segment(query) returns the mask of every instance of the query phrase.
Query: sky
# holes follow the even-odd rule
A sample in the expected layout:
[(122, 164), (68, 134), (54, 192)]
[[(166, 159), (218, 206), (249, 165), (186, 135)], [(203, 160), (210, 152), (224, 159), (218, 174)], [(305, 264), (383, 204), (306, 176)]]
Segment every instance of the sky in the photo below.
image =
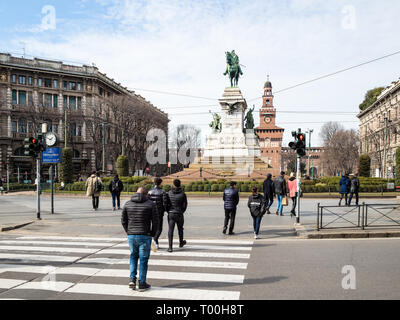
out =
[[(181, 124), (193, 124), (202, 130), (203, 141), (210, 132), (209, 123), (213, 120), (208, 111), (220, 111), (218, 100), (229, 83), (228, 77), (223, 76), (226, 67), (225, 52), (235, 50), (240, 58), (244, 74), (238, 84), (249, 106), (261, 107), (264, 82), (269, 74), (275, 92), (312, 79), (399, 51), (400, 0), (344, 0), (229, 0), (181, 1), (171, 0), (65, 0), (4, 1), (0, 3), (0, 51), (14, 54), (48, 58), (76, 64), (94, 64), (104, 73), (142, 96), (169, 115), (172, 127)], [(291, 132), (300, 128), (314, 130), (311, 141), (314, 147), (322, 144), (319, 134), (321, 126), (327, 121), (338, 121), (349, 129), (358, 129), (358, 108), (367, 90), (380, 86), (387, 86), (400, 77), (400, 54), (358, 68), (275, 94), (275, 106), (277, 110), (277, 125), (285, 128), (284, 147), (291, 141)], [(154, 91), (177, 93), (185, 96), (163, 94)], [(256, 126), (260, 120), (255, 113)]]

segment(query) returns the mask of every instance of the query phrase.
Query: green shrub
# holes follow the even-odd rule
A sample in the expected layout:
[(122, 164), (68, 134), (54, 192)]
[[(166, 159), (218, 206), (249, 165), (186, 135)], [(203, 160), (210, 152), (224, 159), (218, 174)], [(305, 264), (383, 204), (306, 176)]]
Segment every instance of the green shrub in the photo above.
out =
[(244, 192), (249, 192), (250, 187), (249, 184), (243, 184), (242, 187), (241, 191)]
[(198, 187), (198, 191), (202, 191), (200, 192), (204, 191), (204, 189), (205, 185), (201, 184), (199, 184)]
[(212, 192), (216, 192), (219, 191), (219, 185), (217, 184), (212, 184), (211, 186), (211, 190)]
[(191, 189), (192, 192), (197, 192), (198, 190), (198, 185), (196, 184), (194, 184)]
[(117, 159), (117, 172), (119, 176), (124, 177), (128, 176), (129, 174), (129, 162), (128, 157), (120, 155)]
[[(171, 185), (167, 184), (168, 185), (163, 185), (163, 189), (165, 192), (169, 192), (172, 188)], [(190, 190), (186, 190), (184, 191), (188, 191)]]
[(72, 183), (73, 181), (73, 161), (72, 163), (73, 155), (73, 150), (70, 148), (64, 148), (62, 151), (62, 162), (58, 165), (59, 171), (58, 169), (59, 175), (59, 180), (64, 182), (65, 183)]
[(222, 192), (225, 190), (225, 184), (218, 184), (218, 189), (221, 193)]

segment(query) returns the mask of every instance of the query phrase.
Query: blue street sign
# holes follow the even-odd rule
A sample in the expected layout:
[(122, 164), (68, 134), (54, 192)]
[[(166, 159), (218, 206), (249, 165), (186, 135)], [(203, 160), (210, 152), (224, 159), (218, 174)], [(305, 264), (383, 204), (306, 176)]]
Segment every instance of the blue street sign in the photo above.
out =
[(53, 164), (60, 163), (61, 161), (61, 148), (47, 148), (42, 154), (42, 163)]

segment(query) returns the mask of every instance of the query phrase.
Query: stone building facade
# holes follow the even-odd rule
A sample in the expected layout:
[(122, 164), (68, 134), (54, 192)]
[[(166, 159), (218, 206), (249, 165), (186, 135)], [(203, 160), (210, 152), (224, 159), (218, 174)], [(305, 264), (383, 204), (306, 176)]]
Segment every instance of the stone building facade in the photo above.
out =
[(371, 176), (376, 177), (393, 178), (395, 173), (396, 148), (400, 146), (400, 81), (395, 81), (381, 93), (376, 102), (358, 114), (360, 122), (359, 126), (360, 154), (368, 154), (371, 159)]
[[(149, 166), (146, 162), (146, 131), (152, 128), (158, 128), (168, 133), (168, 115), (157, 108), (143, 98), (108, 77), (93, 66), (81, 66), (67, 65), (61, 62), (38, 59), (26, 59), (0, 53), (0, 175), (4, 177), (6, 173), (6, 164), (8, 164), (11, 177), (21, 176), (21, 180), (32, 180), (32, 176), (35, 172), (35, 165), (32, 159), (24, 156), (24, 139), (36, 135), (42, 123), (47, 123), (48, 130), (56, 133), (60, 139), (59, 147), (65, 147), (65, 140), (67, 136), (67, 146), (73, 149), (74, 174), (87, 175), (91, 170), (102, 170), (103, 134), (105, 141), (105, 166), (108, 173), (116, 172), (116, 159), (121, 153), (124, 145), (126, 154), (130, 160), (130, 171), (143, 170)], [(133, 135), (125, 135), (116, 119), (115, 97), (123, 97), (125, 102), (132, 106), (132, 113), (137, 112), (137, 122), (131, 124), (136, 128)], [(144, 141), (140, 147), (133, 147), (136, 140)]]

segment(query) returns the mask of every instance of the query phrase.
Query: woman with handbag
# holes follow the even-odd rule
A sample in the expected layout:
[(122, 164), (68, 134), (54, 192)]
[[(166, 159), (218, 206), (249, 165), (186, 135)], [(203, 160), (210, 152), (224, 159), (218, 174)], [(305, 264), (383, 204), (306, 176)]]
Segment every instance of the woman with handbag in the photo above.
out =
[(92, 198), (93, 211), (97, 211), (99, 206), (99, 199), (102, 189), (102, 183), (101, 179), (97, 176), (97, 172), (93, 171), (91, 176), (87, 179), (86, 184), (87, 196)]
[(292, 204), (291, 217), (296, 216), (296, 211), (295, 213), (297, 203), (297, 199), (296, 195), (297, 191), (297, 180), (294, 175), (294, 173), (291, 173), (288, 183), (289, 195), (292, 201)]
[(252, 195), (249, 197), (248, 202), (248, 208), (250, 209), (250, 213), (253, 219), (254, 235), (254, 239), (258, 239), (259, 232), (262, 218), (266, 212), (267, 208), (267, 205), (264, 198), (261, 194), (258, 193), (258, 191), (257, 187), (253, 187), (252, 190)]

